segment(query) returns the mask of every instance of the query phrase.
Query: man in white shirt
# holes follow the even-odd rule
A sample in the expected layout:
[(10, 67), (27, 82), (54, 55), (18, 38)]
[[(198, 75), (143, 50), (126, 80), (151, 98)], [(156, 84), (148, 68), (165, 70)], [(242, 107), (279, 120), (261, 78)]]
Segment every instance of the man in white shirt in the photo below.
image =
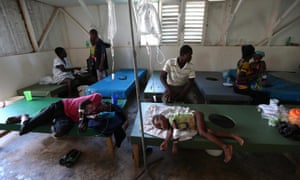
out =
[(162, 101), (165, 103), (174, 102), (197, 103), (200, 103), (200, 99), (198, 95), (199, 93), (194, 84), (195, 72), (193, 66), (191, 62), (193, 50), (189, 45), (183, 45), (180, 50), (180, 56), (176, 58), (170, 59), (166, 62), (160, 75), (160, 79), (166, 90), (162, 97)]
[(70, 62), (67, 58), (67, 54), (64, 48), (60, 47), (55, 48), (55, 50), (57, 56), (54, 60), (53, 65), (53, 79), (55, 83), (60, 84), (67, 84), (68, 88), (68, 97), (72, 97), (72, 80), (76, 79), (75, 78), (73, 74), (74, 70), (79, 70), (82, 68), (78, 67), (72, 67)]

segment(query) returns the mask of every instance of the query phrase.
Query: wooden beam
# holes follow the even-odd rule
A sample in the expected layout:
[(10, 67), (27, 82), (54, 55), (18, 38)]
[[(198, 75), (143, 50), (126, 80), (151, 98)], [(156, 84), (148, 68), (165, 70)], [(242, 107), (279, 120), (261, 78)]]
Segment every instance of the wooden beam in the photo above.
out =
[(268, 31), (270, 31), (269, 34), (268, 41), (268, 45), (269, 47), (272, 40), (273, 36), (273, 32), (275, 28), (279, 25), (282, 20), (287, 17), (288, 14), (297, 6), (300, 1), (299, 0), (295, 0), (293, 4), (283, 13), (281, 17), (280, 16), (274, 24), (273, 23), (271, 29)]
[(73, 17), (66, 11), (64, 9), (60, 8), (60, 11), (64, 13), (64, 15), (65, 15), (76, 25), (85, 33), (88, 35), (89, 35), (88, 29), (87, 31), (74, 17)]
[[(222, 44), (225, 45), (227, 44), (227, 37), (231, 26), (235, 16), (236, 16), (237, 12), (241, 5), (243, 1), (244, 0), (239, 0), (237, 5), (236, 5), (234, 10), (233, 13), (230, 14), (226, 22), (228, 23), (226, 24), (225, 25), (225, 29), (223, 37), (223, 41)], [(227, 11), (229, 11), (230, 13), (231, 8), (228, 8), (232, 6), (232, 0), (227, 6)]]
[(49, 33), (51, 29), (52, 28), (57, 16), (60, 11), (59, 12), (59, 8), (56, 8), (56, 9), (52, 15), (49, 21), (46, 26), (44, 32), (43, 30), (43, 35), (42, 33), (40, 40), (39, 38), (39, 43), (38, 52), (41, 49), (45, 42), (46, 38), (47, 38)]
[[(273, 32), (272, 33), (272, 37), (275, 37), (276, 36), (283, 31), (294, 24), (299, 20), (300, 20), (300, 16), (296, 17), (296, 18), (292, 20), (281, 28)], [(255, 45), (260, 46), (261, 46), (268, 42), (269, 38), (267, 38), (269, 37), (265, 38)]]
[(95, 19), (94, 18), (94, 17), (91, 13), (84, 1), (85, 0), (78, 0), (78, 1), (86, 14), (89, 18), (90, 18), (91, 22), (92, 25), (96, 25), (97, 24)]
[(31, 20), (29, 14), (26, 4), (24, 0), (19, 0), (20, 8), (21, 6), (21, 11), (23, 15), (28, 32), (29, 36), (29, 37), (33, 47), (33, 51), (35, 52), (39, 50), (37, 41), (36, 36), (34, 32)]

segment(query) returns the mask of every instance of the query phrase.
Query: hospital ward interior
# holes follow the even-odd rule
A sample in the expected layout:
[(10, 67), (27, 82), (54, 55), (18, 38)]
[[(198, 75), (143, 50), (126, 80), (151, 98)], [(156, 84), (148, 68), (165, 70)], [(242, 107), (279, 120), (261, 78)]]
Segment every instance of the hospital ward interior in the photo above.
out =
[(246, 180), (300, 179), (300, 0), (116, 0), (0, 0), (0, 179), (15, 180), (82, 180), (153, 180)]

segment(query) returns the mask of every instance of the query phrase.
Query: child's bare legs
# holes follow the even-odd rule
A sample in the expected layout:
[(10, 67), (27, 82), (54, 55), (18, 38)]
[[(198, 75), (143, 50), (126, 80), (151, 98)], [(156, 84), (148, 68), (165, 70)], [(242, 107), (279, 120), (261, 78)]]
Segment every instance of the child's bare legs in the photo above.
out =
[(209, 133), (211, 133), (216, 136), (219, 137), (230, 138), (234, 139), (242, 146), (244, 143), (244, 139), (242, 139), (239, 135), (232, 133), (227, 133), (216, 131), (214, 131), (210, 129), (208, 129)]
[[(178, 152), (178, 145), (177, 147), (178, 141), (173, 141), (172, 148), (172, 152), (173, 154), (177, 154)], [(167, 150), (168, 148), (168, 141), (163, 141), (160, 146), (160, 150), (163, 151)]]
[(225, 156), (224, 161), (226, 163), (230, 161), (232, 157), (232, 146), (230, 145), (225, 144), (216, 137), (212, 131), (208, 129), (204, 120), (203, 115), (202, 113), (195, 113), (196, 121), (199, 135), (203, 136), (204, 137), (217, 145), (223, 149), (224, 151)]

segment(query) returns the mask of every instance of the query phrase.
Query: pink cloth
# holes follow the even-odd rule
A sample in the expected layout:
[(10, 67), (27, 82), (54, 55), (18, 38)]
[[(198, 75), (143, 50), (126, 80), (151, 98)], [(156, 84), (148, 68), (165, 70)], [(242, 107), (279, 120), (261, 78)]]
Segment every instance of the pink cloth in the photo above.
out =
[(94, 94), (93, 94), (76, 98), (72, 98), (64, 99), (62, 101), (64, 106), (64, 110), (65, 114), (69, 117), (75, 122), (79, 122), (79, 113), (78, 111), (80, 103), (86, 100), (92, 101), (91, 102), (89, 106), (89, 113), (97, 113), (96, 110), (96, 109), (100, 104), (102, 101), (102, 97), (100, 94), (96, 93)]

